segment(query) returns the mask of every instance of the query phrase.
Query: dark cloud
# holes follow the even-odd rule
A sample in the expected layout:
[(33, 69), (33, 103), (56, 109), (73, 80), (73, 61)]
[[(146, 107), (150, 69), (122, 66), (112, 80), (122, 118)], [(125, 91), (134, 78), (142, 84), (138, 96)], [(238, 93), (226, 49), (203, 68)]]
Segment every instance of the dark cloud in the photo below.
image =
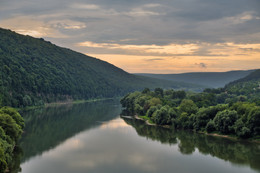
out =
[(207, 65), (204, 63), (195, 63), (195, 65), (200, 67), (201, 68), (207, 68)]
[(155, 58), (151, 59), (143, 59), (146, 61), (160, 61), (165, 59), (162, 58)]
[[(220, 0), (216, 1), (210, 0), (164, 0), (160, 1), (150, 0), (94, 0), (77, 0), (73, 1), (65, 0), (9, 0), (0, 2), (0, 27), (2, 21), (19, 16), (28, 16), (35, 20), (42, 21), (46, 27), (50, 27), (57, 30), (62, 34), (67, 36), (67, 42), (70, 42), (70, 47), (77, 42), (90, 41), (98, 43), (109, 42), (114, 42), (120, 44), (124, 40), (123, 44), (147, 45), (151, 44), (162, 45), (166, 45), (172, 43), (202, 42), (217, 43), (223, 42), (252, 43), (260, 43), (259, 31), (260, 25), (260, 5), (259, 0)], [(86, 27), (79, 29), (68, 29), (71, 21), (83, 23)], [(60, 38), (50, 38), (50, 41), (59, 42)], [(70, 20), (66, 23), (59, 24), (59, 21), (64, 21)], [(67, 28), (61, 28), (67, 26)]]

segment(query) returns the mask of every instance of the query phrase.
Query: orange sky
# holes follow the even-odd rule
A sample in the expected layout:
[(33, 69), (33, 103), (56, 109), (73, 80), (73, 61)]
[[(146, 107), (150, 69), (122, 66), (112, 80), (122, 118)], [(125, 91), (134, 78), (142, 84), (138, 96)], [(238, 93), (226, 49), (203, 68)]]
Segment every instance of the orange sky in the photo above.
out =
[[(134, 49), (138, 49), (138, 51), (144, 51), (152, 52), (159, 55), (148, 56), (150, 55), (133, 55), (111, 54), (89, 54), (90, 56), (97, 57), (102, 60), (107, 61), (131, 73), (146, 73), (150, 72), (155, 73), (171, 73), (194, 72), (198, 71), (205, 72), (225, 71), (234, 70), (239, 70), (256, 69), (260, 67), (260, 44), (245, 44), (223, 43), (224, 44), (210, 45), (205, 45), (201, 44), (197, 46), (198, 45), (191, 44), (183, 46), (184, 45), (171, 45), (161, 46), (160, 48), (153, 45), (148, 50), (146, 46), (141, 46), (125, 45), (119, 48), (122, 49), (126, 49), (130, 51)], [(204, 55), (196, 55), (196, 50), (204, 48), (203, 45), (211, 51)]]
[(49, 3), (42, 1), (35, 3), (35, 0), (8, 0), (0, 3), (0, 27), (7, 28), (22, 34), (44, 39), (62, 47), (66, 47), (79, 52), (104, 60), (117, 66), (130, 73), (171, 73), (194, 72), (208, 72), (237, 70), (258, 69), (260, 66), (260, 1), (228, 0), (208, 1), (200, 0), (192, 1), (166, 0), (153, 3), (146, 0), (132, 1), (114, 1), (108, 0), (104, 1), (78, 0), (73, 1), (65, 0), (53, 0)]

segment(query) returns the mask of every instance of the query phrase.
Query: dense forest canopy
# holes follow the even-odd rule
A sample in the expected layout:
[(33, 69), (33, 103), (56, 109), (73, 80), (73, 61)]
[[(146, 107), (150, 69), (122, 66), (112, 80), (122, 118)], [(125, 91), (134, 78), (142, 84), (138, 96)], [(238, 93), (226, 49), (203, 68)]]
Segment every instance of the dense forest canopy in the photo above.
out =
[(209, 132), (207, 133), (216, 132), (222, 134), (235, 135), (241, 138), (251, 138), (260, 139), (260, 70), (257, 70), (244, 78), (231, 83), (222, 88), (216, 89), (206, 89), (201, 93), (196, 93), (172, 90), (164, 90), (160, 88), (157, 88), (153, 91), (146, 89), (141, 92), (136, 92), (126, 95), (121, 101), (122, 106), (126, 108), (123, 112), (123, 114), (130, 115), (136, 115), (152, 123), (159, 125), (168, 125), (178, 129), (191, 129), (196, 131)]
[(8, 168), (10, 172), (15, 171), (16, 171), (17, 167), (19, 168), (19, 163), (18, 165), (14, 164), (17, 163), (14, 161), (16, 152), (16, 144), (21, 135), (23, 131), (24, 125), (24, 121), (20, 114), (14, 109), (12, 108), (6, 107), (2, 107), (0, 110), (0, 172), (4, 172)]
[(0, 28), (0, 78), (0, 105), (6, 105), (15, 107), (19, 107), (35, 105), (40, 105), (46, 102), (52, 102), (64, 100), (70, 100), (113, 97), (117, 96), (121, 96), (129, 92), (136, 90), (141, 90), (146, 87), (155, 88), (155, 87), (172, 88), (189, 88), (196, 89), (200, 87), (194, 85), (163, 80), (157, 80), (150, 78), (133, 75), (126, 72), (104, 61), (64, 48), (59, 47), (49, 42), (42, 39), (38, 39), (28, 36), (21, 35), (11, 31)]

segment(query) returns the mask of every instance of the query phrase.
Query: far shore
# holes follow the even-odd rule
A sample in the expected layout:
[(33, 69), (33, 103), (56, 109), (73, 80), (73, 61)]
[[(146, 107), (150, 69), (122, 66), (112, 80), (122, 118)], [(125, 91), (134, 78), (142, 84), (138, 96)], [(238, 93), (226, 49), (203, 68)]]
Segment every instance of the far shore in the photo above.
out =
[[(260, 141), (256, 140), (252, 140), (248, 139), (249, 140), (243, 139), (239, 139), (239, 138), (227, 135), (225, 135), (214, 133), (198, 132), (193, 131), (196, 133), (205, 134), (205, 135), (218, 137), (225, 138), (232, 140), (241, 141), (251, 142), (260, 144)], [(168, 125), (157, 125), (153, 123), (150, 123), (149, 121), (142, 118), (137, 115), (133, 116), (121, 116), (122, 118), (135, 119), (140, 120), (144, 122), (145, 122), (146, 125), (152, 126), (156, 126), (170, 129), (171, 127)]]
[(102, 98), (96, 99), (80, 100), (72, 100), (57, 102), (46, 103), (42, 106), (48, 107), (53, 106), (63, 105), (70, 104), (77, 104), (90, 102), (94, 102), (107, 100), (116, 99), (116, 97), (114, 98)]
[(31, 110), (40, 108), (49, 107), (53, 107), (65, 105), (79, 104), (84, 103), (102, 101), (114, 99), (116, 99), (119, 97), (116, 97), (112, 98), (102, 98), (96, 99), (80, 100), (73, 100), (61, 101), (57, 102), (45, 103), (43, 105), (33, 106), (29, 106), (22, 108), (16, 108), (14, 109), (21, 110)]

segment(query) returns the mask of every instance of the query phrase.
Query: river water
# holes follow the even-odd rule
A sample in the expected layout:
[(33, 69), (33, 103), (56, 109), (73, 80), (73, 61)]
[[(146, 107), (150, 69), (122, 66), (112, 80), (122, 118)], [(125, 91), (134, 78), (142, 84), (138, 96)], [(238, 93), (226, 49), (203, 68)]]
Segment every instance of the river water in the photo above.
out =
[(30, 111), (23, 114), (26, 122), (25, 132), (20, 142), (23, 153), (21, 160), (21, 167), (22, 173), (130, 173), (145, 173), (149, 172), (172, 173), (247, 173), (260, 172), (260, 145), (253, 143), (232, 141), (232, 140), (184, 131), (176, 131), (153, 126), (147, 126), (141, 121), (129, 119), (123, 119), (119, 117), (121, 109), (118, 99), (103, 101), (70, 105), (63, 105)]

